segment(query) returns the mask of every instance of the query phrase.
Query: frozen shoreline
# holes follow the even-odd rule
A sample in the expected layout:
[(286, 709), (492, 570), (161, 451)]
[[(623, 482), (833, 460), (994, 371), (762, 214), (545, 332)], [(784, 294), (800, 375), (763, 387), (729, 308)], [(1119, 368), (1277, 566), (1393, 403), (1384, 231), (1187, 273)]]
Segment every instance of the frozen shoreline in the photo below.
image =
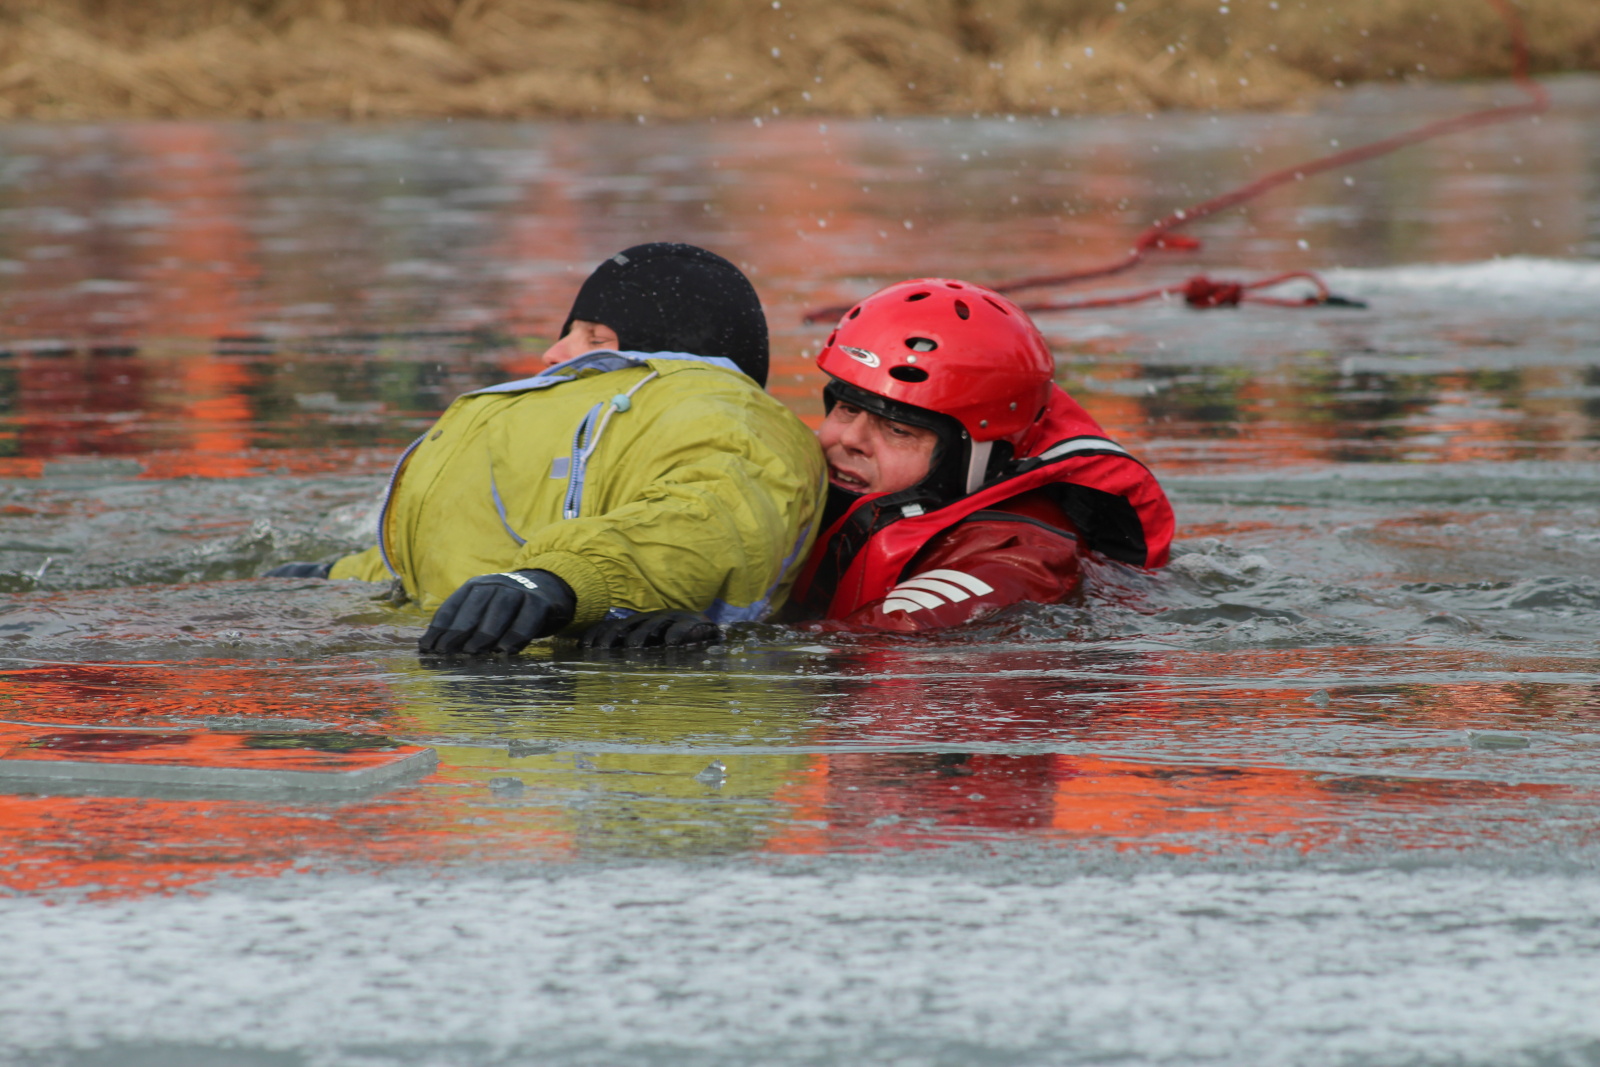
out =
[[(1054, 115), (1293, 107), (1324, 90), (1365, 82), (1499, 78), (1510, 73), (1509, 28), (1488, 2), (1457, 5), (1444, 18), (1433, 0), (1368, 0), (1328, 8), (1297, 4), (1220, 6), (1212, 0), (1082, 0), (1071, 5), (998, 0), (983, 4), (856, 5), (834, 0), (750, 3), (739, 0), (616, 0), (577, 4), (548, 0), (274, 0), (200, 5), (169, 0), (44, 0), (0, 12), (0, 119), (213, 118), (642, 118), (1022, 114)], [(1600, 69), (1600, 10), (1586, 0), (1545, 0), (1523, 11), (1535, 74)]]

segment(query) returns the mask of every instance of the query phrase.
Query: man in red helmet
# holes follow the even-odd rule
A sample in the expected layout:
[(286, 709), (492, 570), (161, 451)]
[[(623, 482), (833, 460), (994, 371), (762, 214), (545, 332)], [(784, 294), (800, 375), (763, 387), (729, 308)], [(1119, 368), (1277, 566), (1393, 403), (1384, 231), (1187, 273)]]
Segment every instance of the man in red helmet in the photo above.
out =
[[(1081, 586), (1081, 556), (1088, 550), (1141, 568), (1165, 565), (1174, 528), (1173, 510), (1151, 472), (1107, 436), (1095, 420), (1053, 381), (1054, 358), (1025, 312), (998, 293), (955, 279), (919, 279), (882, 289), (847, 312), (817, 358), (830, 380), (823, 393), (828, 414), (818, 434), (828, 466), (830, 490), (821, 534), (795, 587), (793, 601), (828, 628), (915, 632), (960, 625), (1020, 602), (1058, 603), (1071, 598)], [(690, 620), (659, 617), (613, 622), (585, 637), (599, 648), (705, 640)]]
[(1054, 359), (1038, 330), (1016, 304), (983, 287), (947, 279), (920, 279), (887, 287), (847, 312), (817, 359), (830, 381), (824, 392), (828, 413), (819, 434), (831, 477), (825, 527), (796, 586), (795, 601), (833, 627), (911, 632), (957, 626), (1018, 602), (1058, 603), (1075, 595), (1081, 583), (1080, 560), (1086, 549), (1141, 568), (1165, 565), (1174, 526), (1172, 510), (1156, 479), (1053, 381)]

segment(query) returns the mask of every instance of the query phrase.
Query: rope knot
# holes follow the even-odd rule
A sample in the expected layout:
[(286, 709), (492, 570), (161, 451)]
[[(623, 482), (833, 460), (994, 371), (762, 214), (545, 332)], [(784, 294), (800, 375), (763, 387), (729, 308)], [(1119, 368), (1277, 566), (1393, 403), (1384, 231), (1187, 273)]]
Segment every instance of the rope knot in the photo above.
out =
[(1236, 282), (1215, 282), (1203, 275), (1197, 275), (1188, 280), (1182, 291), (1186, 304), (1196, 308), (1238, 307), (1244, 295), (1244, 285)]

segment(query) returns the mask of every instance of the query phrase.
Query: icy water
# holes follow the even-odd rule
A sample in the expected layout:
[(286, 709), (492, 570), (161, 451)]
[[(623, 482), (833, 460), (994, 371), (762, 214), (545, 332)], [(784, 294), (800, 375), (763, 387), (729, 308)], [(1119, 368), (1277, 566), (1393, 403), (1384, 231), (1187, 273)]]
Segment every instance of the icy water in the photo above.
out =
[(1368, 310), (1192, 312), (1173, 305), (1041, 317), (1067, 387), (1163, 477), (1181, 520), (1174, 565), (1155, 576), (1099, 565), (1084, 605), (1017, 610), (972, 630), (913, 641), (753, 628), (712, 652), (587, 657), (559, 644), (508, 662), (420, 662), (411, 648), (424, 619), (360, 585), (255, 578), (272, 564), (363, 547), (391, 458), (455, 393), (526, 371), (593, 262), (640, 239), (701, 241), (748, 265), (775, 329), (774, 391), (808, 419), (820, 413), (803, 311), (924, 272), (993, 280), (1117, 255), (1148, 220), (1272, 168), (1508, 95), (1501, 86), (1351, 93), (1310, 114), (834, 123), (0, 126), (0, 719), (44, 725), (376, 733), (435, 745), (442, 763), (427, 779), (354, 800), (0, 792), (0, 1063), (20, 1065), (981, 1064), (1600, 1064), (1600, 81), (1557, 83), (1555, 112), (1296, 185), (1197, 228), (1204, 251), (1151, 264), (1127, 285), (1313, 267)]

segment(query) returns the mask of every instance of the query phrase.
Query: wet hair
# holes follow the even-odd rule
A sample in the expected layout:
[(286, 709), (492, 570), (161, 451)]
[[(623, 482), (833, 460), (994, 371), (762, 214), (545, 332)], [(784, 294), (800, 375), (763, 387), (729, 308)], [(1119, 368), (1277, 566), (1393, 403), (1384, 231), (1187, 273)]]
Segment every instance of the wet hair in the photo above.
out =
[(560, 333), (565, 338), (575, 320), (604, 324), (617, 334), (621, 350), (644, 352), (674, 351), (728, 359), (763, 387), (768, 376), (769, 344), (767, 324), (759, 299), (750, 281), (734, 264), (712, 252), (690, 244), (659, 242), (633, 246), (603, 261), (583, 283)]

